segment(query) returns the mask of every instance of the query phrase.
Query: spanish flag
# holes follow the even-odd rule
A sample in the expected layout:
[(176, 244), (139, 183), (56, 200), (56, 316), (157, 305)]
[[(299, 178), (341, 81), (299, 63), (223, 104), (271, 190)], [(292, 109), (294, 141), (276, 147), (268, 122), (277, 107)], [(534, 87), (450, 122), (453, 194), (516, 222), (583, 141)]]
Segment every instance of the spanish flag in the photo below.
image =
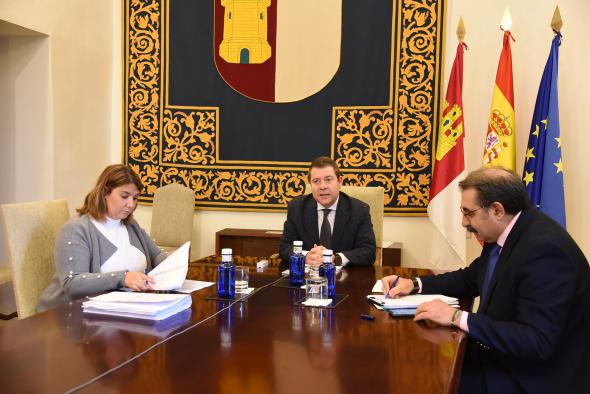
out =
[(496, 77), (485, 144), (483, 159), (483, 166), (487, 167), (494, 166), (499, 166), (509, 169), (515, 170), (515, 128), (516, 124), (515, 119), (512, 62), (510, 42), (511, 36), (510, 31), (504, 31), (503, 45)]

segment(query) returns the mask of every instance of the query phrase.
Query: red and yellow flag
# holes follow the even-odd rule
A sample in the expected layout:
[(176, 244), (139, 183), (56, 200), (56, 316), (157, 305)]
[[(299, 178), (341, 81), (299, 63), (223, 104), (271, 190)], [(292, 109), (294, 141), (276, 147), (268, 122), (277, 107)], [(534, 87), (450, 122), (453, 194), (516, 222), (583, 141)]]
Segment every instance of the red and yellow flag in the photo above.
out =
[(443, 247), (437, 247), (436, 240), (433, 236), (433, 246), (430, 260), (434, 267), (441, 269), (450, 269), (463, 266), (466, 260), (466, 251), (465, 230), (461, 224), (461, 216), (457, 212), (461, 199), (458, 183), (465, 175), (464, 146), (464, 128), (462, 96), (464, 43), (459, 43), (449, 79), (437, 140), (434, 169), (430, 191), (430, 200), (427, 210), (430, 219), (442, 237), (454, 252), (454, 257), (443, 253)]
[(496, 77), (483, 156), (483, 166), (487, 167), (494, 166), (501, 166), (505, 168), (515, 170), (515, 128), (516, 124), (515, 119), (512, 62), (510, 42), (511, 36), (510, 31), (505, 31), (503, 39), (503, 47), (500, 58)]

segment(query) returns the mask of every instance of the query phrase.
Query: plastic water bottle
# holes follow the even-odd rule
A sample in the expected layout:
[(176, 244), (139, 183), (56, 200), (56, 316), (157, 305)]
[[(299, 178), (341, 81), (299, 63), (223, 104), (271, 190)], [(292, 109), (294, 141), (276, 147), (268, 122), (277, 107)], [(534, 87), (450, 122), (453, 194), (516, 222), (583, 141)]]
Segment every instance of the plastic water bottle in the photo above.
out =
[(335, 297), (335, 266), (332, 261), (333, 251), (329, 249), (324, 249), (323, 254), (323, 262), (319, 269), (319, 275), (326, 278), (328, 283), (328, 297), (332, 299)]
[(219, 297), (223, 297), (232, 298), (235, 296), (235, 267), (232, 263), (232, 249), (228, 248), (224, 248), (222, 251), (222, 259), (221, 263), (218, 267), (217, 289)]
[(303, 242), (298, 240), (293, 242), (293, 252), (290, 256), (289, 261), (289, 283), (292, 285), (296, 285), (300, 286), (304, 284), (305, 268), (305, 257), (302, 253), (303, 247)]

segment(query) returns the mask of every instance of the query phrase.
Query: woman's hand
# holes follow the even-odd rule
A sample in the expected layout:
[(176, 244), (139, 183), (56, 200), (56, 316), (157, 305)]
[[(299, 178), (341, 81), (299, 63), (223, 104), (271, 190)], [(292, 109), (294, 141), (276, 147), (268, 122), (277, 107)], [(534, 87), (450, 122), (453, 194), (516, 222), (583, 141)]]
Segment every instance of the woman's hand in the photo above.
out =
[(151, 290), (152, 288), (151, 284), (154, 283), (154, 278), (145, 274), (141, 272), (127, 272), (125, 276), (125, 286), (134, 290), (139, 291)]

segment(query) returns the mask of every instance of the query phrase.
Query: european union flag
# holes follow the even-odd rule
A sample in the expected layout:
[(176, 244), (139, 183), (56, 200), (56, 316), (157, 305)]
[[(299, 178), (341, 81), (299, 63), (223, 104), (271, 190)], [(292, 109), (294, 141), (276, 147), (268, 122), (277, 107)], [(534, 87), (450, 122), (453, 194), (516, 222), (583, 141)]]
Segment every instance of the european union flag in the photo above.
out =
[(565, 228), (566, 224), (564, 197), (564, 187), (559, 115), (557, 82), (558, 78), (558, 61), (559, 47), (561, 43), (561, 35), (558, 31), (552, 42), (551, 49), (542, 77), (535, 106), (525, 160), (523, 179), (528, 193), (534, 205), (543, 212), (558, 222)]

